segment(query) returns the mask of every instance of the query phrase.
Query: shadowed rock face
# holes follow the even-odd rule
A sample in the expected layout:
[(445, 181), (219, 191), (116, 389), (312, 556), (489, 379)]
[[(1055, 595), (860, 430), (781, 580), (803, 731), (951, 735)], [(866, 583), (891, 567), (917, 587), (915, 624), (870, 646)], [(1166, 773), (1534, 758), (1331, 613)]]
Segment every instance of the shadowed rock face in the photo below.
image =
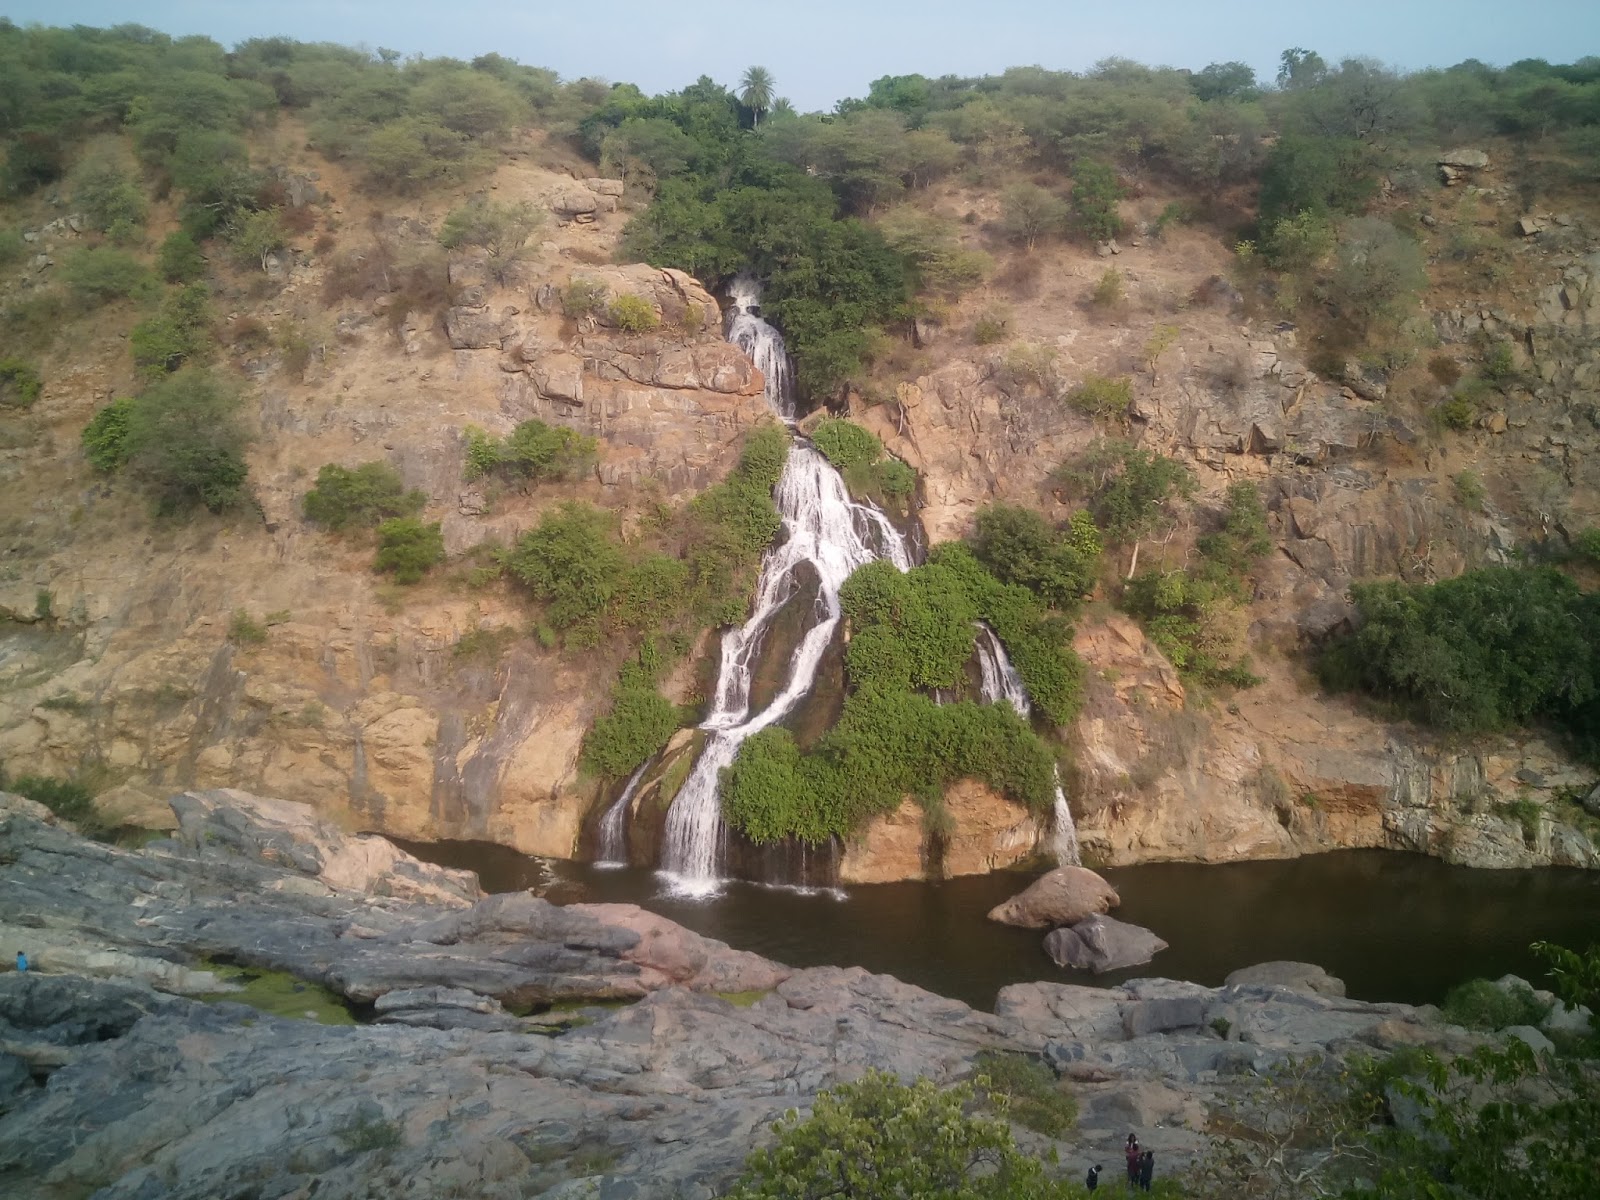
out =
[[(39, 1200), (93, 1193), (105, 1200), (265, 1195), (321, 1198), (574, 1195), (582, 1180), (607, 1197), (712, 1196), (724, 1188), (777, 1115), (870, 1068), (952, 1082), (986, 1049), (1041, 1054), (1073, 1081), (1084, 1115), (1061, 1153), (1110, 1157), (1131, 1125), (1170, 1170), (1201, 1150), (1206, 1106), (1225, 1097), (1231, 1077), (1301, 1052), (1472, 1043), (1426, 1010), (1354, 1002), (1265, 984), (1212, 989), (1155, 979), (1104, 990), (1041, 982), (1004, 989), (993, 1015), (860, 968), (790, 969), (699, 936), (631, 905), (553, 905), (526, 892), (478, 899), (470, 879), (338, 832), (301, 807), (233, 791), (177, 797), (186, 837), (132, 852), (84, 841), (32, 802), (0, 793), (0, 930), (34, 959), (35, 971), (0, 975), (0, 1195)], [(284, 971), (355, 1001), (376, 1023), (333, 1026), (273, 1017), (241, 1004), (179, 995), (227, 989), (200, 957)], [(328, 883), (329, 864), (380, 864), (380, 869)], [(714, 993), (744, 992), (747, 1008)], [(518, 1016), (560, 1001), (564, 1011)]]

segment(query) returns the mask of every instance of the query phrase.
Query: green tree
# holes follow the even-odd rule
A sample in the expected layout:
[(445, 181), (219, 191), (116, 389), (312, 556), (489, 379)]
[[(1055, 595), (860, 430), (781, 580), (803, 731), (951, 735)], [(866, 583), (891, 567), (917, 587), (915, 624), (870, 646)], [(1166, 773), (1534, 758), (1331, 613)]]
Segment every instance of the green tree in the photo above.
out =
[(1059, 472), (1058, 478), (1086, 494), (1096, 523), (1109, 539), (1132, 547), (1128, 577), (1132, 577), (1137, 568), (1140, 541), (1167, 520), (1171, 503), (1191, 496), (1197, 486), (1190, 470), (1176, 461), (1117, 439), (1101, 439), (1092, 444), (1077, 467)]
[(1049, 606), (1070, 612), (1095, 589), (1101, 544), (1086, 513), (1077, 513), (1065, 534), (1057, 532), (1038, 513), (1024, 508), (994, 503), (978, 511), (972, 551), (1000, 582), (1028, 587)]
[(132, 451), (128, 441), (134, 401), (127, 397), (116, 399), (96, 412), (81, 434), (81, 442), (86, 458), (97, 471), (110, 474), (121, 468), (127, 461)]
[(1068, 206), (1049, 190), (1032, 183), (1021, 183), (1008, 188), (1002, 198), (1002, 227), (1007, 235), (1032, 250), (1039, 239), (1059, 232), (1064, 227), (1068, 213)]
[(158, 288), (151, 271), (135, 256), (123, 250), (106, 247), (85, 247), (74, 250), (63, 260), (60, 276), (78, 298), (92, 305), (104, 304), (118, 299), (148, 297)]
[(1333, 271), (1326, 285), (1326, 297), (1340, 314), (1362, 330), (1401, 323), (1416, 307), (1418, 295), (1427, 286), (1426, 259), (1421, 246), (1384, 219), (1374, 217), (1353, 219), (1342, 228)]
[(377, 527), (378, 549), (373, 569), (378, 572), (391, 572), (398, 584), (416, 584), (436, 565), (444, 560), (445, 554), (440, 522), (425, 523), (413, 517), (397, 517), (385, 521)]
[(0, 358), (0, 407), (14, 409), (26, 409), (32, 407), (42, 393), (42, 379), (38, 371), (31, 364), (14, 357)]
[(527, 202), (496, 204), (479, 195), (464, 206), (451, 210), (442, 224), (438, 240), (448, 250), (474, 246), (483, 250), (487, 272), (496, 282), (504, 285), (511, 273), (524, 256), (528, 240), (542, 224), (542, 216)]
[(758, 128), (761, 116), (770, 110), (775, 94), (775, 80), (766, 68), (759, 66), (751, 66), (744, 71), (740, 83), (740, 102), (753, 113), (753, 126)]
[(197, 241), (190, 232), (180, 229), (170, 234), (163, 240), (157, 256), (157, 266), (163, 278), (170, 283), (191, 283), (204, 277), (207, 261)]
[(136, 324), (130, 333), (129, 340), (135, 364), (144, 377), (157, 377), (174, 372), (187, 363), (203, 361), (213, 345), (212, 324), (214, 315), (210, 305), (210, 291), (204, 283), (197, 283), (169, 291), (158, 313)]
[(1073, 168), (1074, 184), (1071, 194), (1071, 205), (1076, 224), (1086, 237), (1093, 241), (1102, 242), (1115, 237), (1123, 227), (1116, 206), (1124, 194), (1113, 167), (1103, 162), (1082, 161)]
[(304, 497), (303, 510), (307, 518), (333, 531), (376, 526), (387, 519), (416, 516), (426, 504), (426, 495), (420, 491), (406, 489), (398, 472), (386, 462), (372, 461), (351, 469), (328, 463), (319, 470), (315, 485)]
[(188, 368), (150, 385), (133, 402), (127, 417), (126, 443), (130, 470), (153, 490), (161, 512), (178, 513), (202, 506), (215, 514), (233, 508), (246, 501), (248, 470), (243, 454), (250, 438), (239, 420), (239, 395), (229, 384), (196, 368)]
[(267, 208), (239, 214), (229, 225), (227, 235), (234, 256), (242, 265), (257, 265), (263, 271), (268, 270), (271, 258), (287, 246), (288, 236), (282, 221), (281, 208)]

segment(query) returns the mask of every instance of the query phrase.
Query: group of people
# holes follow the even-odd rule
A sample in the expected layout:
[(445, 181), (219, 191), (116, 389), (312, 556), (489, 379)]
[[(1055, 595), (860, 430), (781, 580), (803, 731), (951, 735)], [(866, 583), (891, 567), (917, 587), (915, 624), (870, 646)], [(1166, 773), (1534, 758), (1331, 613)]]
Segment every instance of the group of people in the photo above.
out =
[[(1130, 1133), (1125, 1144), (1126, 1174), (1129, 1189), (1150, 1192), (1152, 1183), (1154, 1155), (1152, 1151), (1142, 1149), (1135, 1135)], [(1095, 1165), (1089, 1169), (1086, 1180), (1087, 1189), (1092, 1192), (1097, 1190), (1101, 1165)]]

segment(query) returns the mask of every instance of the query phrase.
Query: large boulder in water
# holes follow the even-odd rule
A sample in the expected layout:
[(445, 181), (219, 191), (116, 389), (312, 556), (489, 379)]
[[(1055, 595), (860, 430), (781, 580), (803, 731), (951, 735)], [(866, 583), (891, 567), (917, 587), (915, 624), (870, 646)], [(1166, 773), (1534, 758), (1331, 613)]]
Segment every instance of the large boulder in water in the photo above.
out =
[(1060, 966), (1089, 970), (1099, 974), (1148, 962), (1169, 945), (1148, 929), (1096, 914), (1069, 927), (1054, 930), (1043, 940), (1046, 953)]
[(1091, 916), (1106, 913), (1121, 902), (1115, 888), (1093, 871), (1079, 866), (1064, 866), (1048, 872), (1022, 892), (992, 909), (987, 916), (992, 920), (1025, 928), (1048, 928), (1075, 924)]
[(1241, 968), (1229, 974), (1224, 981), (1227, 986), (1242, 986), (1247, 985), (1270, 986), (1334, 997), (1343, 997), (1347, 994), (1344, 982), (1317, 965), (1293, 961), (1270, 961)]

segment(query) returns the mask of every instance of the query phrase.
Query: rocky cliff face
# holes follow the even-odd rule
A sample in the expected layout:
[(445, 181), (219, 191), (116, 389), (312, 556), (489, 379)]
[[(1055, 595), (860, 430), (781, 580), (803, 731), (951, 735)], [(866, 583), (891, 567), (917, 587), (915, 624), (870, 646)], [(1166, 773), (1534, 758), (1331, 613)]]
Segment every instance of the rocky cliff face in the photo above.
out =
[[(0, 453), (0, 512), (7, 514), (1, 589), (0, 756), (10, 770), (83, 775), (100, 783), (114, 819), (163, 823), (165, 792), (187, 786), (238, 785), (306, 801), (352, 825), (414, 838), (489, 838), (535, 854), (572, 855), (590, 789), (574, 771), (581, 737), (606, 700), (614, 662), (563, 657), (526, 638), (528, 612), (512, 594), (468, 589), (458, 576), (399, 590), (370, 573), (371, 546), (327, 536), (301, 517), (301, 501), (322, 464), (387, 460), (429, 498), (424, 519), (441, 520), (449, 553), (512, 540), (547, 507), (575, 495), (631, 514), (714, 483), (733, 465), (744, 433), (766, 414), (759, 373), (722, 339), (718, 303), (688, 276), (641, 267), (597, 267), (620, 227), (612, 180), (584, 186), (514, 161), (492, 181), (504, 199), (527, 198), (553, 210), (545, 241), (503, 288), (469, 257), (451, 263), (451, 304), (440, 321), (412, 313), (391, 337), (384, 301), (319, 308), (331, 257), (297, 251), (276, 264), (283, 290), (251, 311), (263, 322), (323, 319), (337, 330), (328, 355), (297, 383), (267, 358), (241, 360), (260, 413), (250, 472), (261, 513), (180, 525), (148, 519), (138, 493), (91, 476), (77, 437), (100, 401), (133, 385), (125, 344), (113, 337), (75, 340), (46, 365), (46, 393)], [(602, 452), (593, 478), (518, 495), (463, 482), (463, 428), (471, 423), (501, 435), (533, 415), (597, 435)], [(647, 334), (622, 333), (603, 311), (574, 320), (562, 314), (560, 292), (575, 279), (650, 302), (662, 325)], [(429, 242), (425, 210), (413, 220), (382, 219), (401, 248)], [(228, 637), (237, 612), (268, 628), (260, 643)], [(603, 207), (574, 215), (574, 189)], [(351, 206), (343, 221), (359, 229), (364, 215)]]
[[(640, 266), (604, 266), (622, 224), (617, 181), (567, 179), (514, 156), (489, 183), (500, 199), (530, 198), (551, 215), (538, 250), (503, 287), (470, 255), (453, 260), (444, 314), (389, 314), (383, 301), (320, 305), (332, 257), (299, 248), (273, 264), (281, 290), (258, 302), (235, 289), (240, 311), (266, 322), (325, 322), (331, 351), (295, 382), (271, 352), (235, 355), (260, 410), (252, 469), (261, 515), (177, 526), (147, 519), (137, 494), (91, 476), (77, 449), (78, 432), (100, 402), (133, 386), (124, 345), (84, 330), (46, 362), (46, 395), (29, 414), (9, 417), (0, 462), (0, 756), (11, 770), (86, 775), (115, 819), (163, 823), (170, 789), (235, 784), (307, 801), (351, 824), (413, 838), (489, 838), (531, 853), (572, 855), (593, 791), (573, 769), (582, 735), (605, 702), (614, 662), (552, 654), (524, 635), (528, 614), (514, 595), (469, 589), (461, 575), (400, 591), (370, 575), (370, 549), (328, 537), (302, 520), (299, 504), (320, 465), (386, 459), (426, 495), (452, 554), (512, 539), (550, 505), (576, 495), (620, 511), (625, 529), (658, 501), (688, 494), (725, 474), (745, 430), (764, 416), (758, 373), (721, 338), (717, 302), (687, 275)], [(1600, 219), (1552, 213), (1530, 223), (1504, 283), (1442, 286), (1427, 299), (1441, 354), (1469, 363), (1483, 337), (1507, 343), (1524, 378), (1470, 432), (1441, 436), (1418, 417), (1438, 386), (1356, 365), (1319, 376), (1298, 331), (1244, 318), (1221, 278), (1229, 256), (1213, 236), (1174, 226), (1163, 240), (1134, 238), (1115, 259), (1131, 296), (1124, 311), (1098, 315), (1086, 302), (1108, 260), (1066, 246), (1039, 250), (1045, 284), (1010, 314), (1013, 337), (1054, 355), (1050, 387), (1007, 368), (1004, 350), (968, 344), (954, 330), (998, 297), (983, 291), (938, 328), (918, 324), (924, 348), (879, 370), (887, 403), (854, 411), (923, 476), (923, 521), (932, 540), (962, 536), (978, 506), (996, 498), (1066, 515), (1049, 475), (1104, 432), (1131, 437), (1190, 463), (1202, 483), (1201, 511), (1237, 478), (1261, 485), (1276, 542), (1241, 621), (1264, 684), (1218, 704), (1195, 698), (1134, 626), (1097, 606), (1084, 618), (1078, 646), (1095, 673), (1085, 717), (1069, 734), (1078, 762), (1072, 797), (1088, 852), (1103, 862), (1279, 856), (1344, 845), (1406, 847), (1482, 865), (1596, 864), (1597, 829), (1561, 798), (1591, 780), (1534, 737), (1455, 748), (1318, 694), (1303, 673), (1306, 646), (1348, 618), (1348, 583), (1385, 574), (1427, 580), (1505, 558), (1518, 543), (1592, 523), (1600, 507)], [(843, 858), (845, 878), (860, 881), (989, 870), (1032, 854), (1040, 833), (1024, 813), (966, 784), (947, 802), (958, 828), (941, 848), (923, 836), (914, 804), (873, 823)], [(515, 495), (463, 481), (460, 430), (471, 423), (502, 434), (530, 416), (580, 429), (601, 441), (594, 478)], [(619, 331), (604, 308), (566, 317), (563, 290), (575, 280), (648, 300), (662, 325), (643, 335)], [(1130, 420), (1114, 429), (1064, 405), (1060, 392), (1090, 373), (1134, 376)], [(354, 202), (334, 210), (346, 229), (381, 227), (402, 246), (423, 244), (445, 205), (378, 215)], [(1144, 547), (1144, 563), (1181, 564), (1194, 528)], [(1479, 512), (1460, 504), (1450, 477), (1470, 468), (1485, 485)], [(238, 611), (268, 626), (261, 644), (228, 637)], [(1144, 348), (1159, 325), (1182, 330), (1152, 366)], [(324, 190), (360, 195), (320, 163)], [(1149, 221), (1161, 204), (1151, 196), (1126, 215)]]
[[(1064, 247), (1046, 259), (1037, 296), (1011, 311), (1010, 332), (1052, 362), (1046, 382), (1009, 368), (1006, 351), (961, 344), (958, 329), (997, 298), (972, 297), (885, 403), (854, 409), (892, 451), (923, 471), (929, 539), (962, 537), (978, 507), (995, 499), (1068, 515), (1050, 474), (1102, 435), (1129, 437), (1191, 465), (1201, 484), (1200, 513), (1239, 478), (1257, 483), (1266, 501), (1275, 549), (1257, 570), (1255, 592), (1241, 619), (1261, 684), (1218, 703), (1194, 697), (1132, 622), (1095, 604), (1081, 621), (1077, 647), (1094, 672), (1084, 715), (1069, 735), (1078, 764), (1071, 798), (1086, 853), (1099, 862), (1277, 857), (1351, 845), (1412, 849), (1479, 866), (1600, 865), (1600, 828), (1570, 798), (1594, 779), (1538, 737), (1497, 738), (1464, 747), (1373, 717), (1318, 691), (1305, 669), (1307, 649), (1349, 617), (1348, 584), (1385, 575), (1426, 582), (1509, 559), (1514, 546), (1595, 523), (1600, 504), (1600, 217), (1547, 219), (1512, 248), (1512, 282), (1463, 308), (1461, 292), (1442, 285), (1427, 297), (1440, 355), (1471, 364), (1485, 344), (1508, 344), (1523, 379), (1465, 434), (1440, 435), (1418, 412), (1445, 393), (1416, 363), (1395, 378), (1351, 362), (1333, 379), (1313, 372), (1294, 328), (1245, 319), (1230, 288), (1216, 284), (1230, 264), (1215, 240), (1182, 231), (1161, 241), (1136, 238), (1113, 262)], [(1088, 375), (1132, 375), (1135, 398), (1127, 421), (1110, 425), (1073, 410), (1061, 393)], [(1142, 566), (1181, 566), (1196, 533), (1191, 524), (1143, 546)], [(1122, 271), (1130, 298), (1120, 313), (1097, 313), (1089, 294), (1108, 264)], [(1479, 512), (1462, 506), (1451, 479), (1466, 469), (1479, 476), (1487, 492)], [(1146, 346), (1162, 324), (1182, 330), (1152, 365)], [(868, 846), (890, 838), (890, 821), (868, 831)], [(1484, 189), (1483, 204), (1506, 204), (1504, 193)], [(1153, 199), (1138, 210), (1147, 219), (1160, 208)]]

